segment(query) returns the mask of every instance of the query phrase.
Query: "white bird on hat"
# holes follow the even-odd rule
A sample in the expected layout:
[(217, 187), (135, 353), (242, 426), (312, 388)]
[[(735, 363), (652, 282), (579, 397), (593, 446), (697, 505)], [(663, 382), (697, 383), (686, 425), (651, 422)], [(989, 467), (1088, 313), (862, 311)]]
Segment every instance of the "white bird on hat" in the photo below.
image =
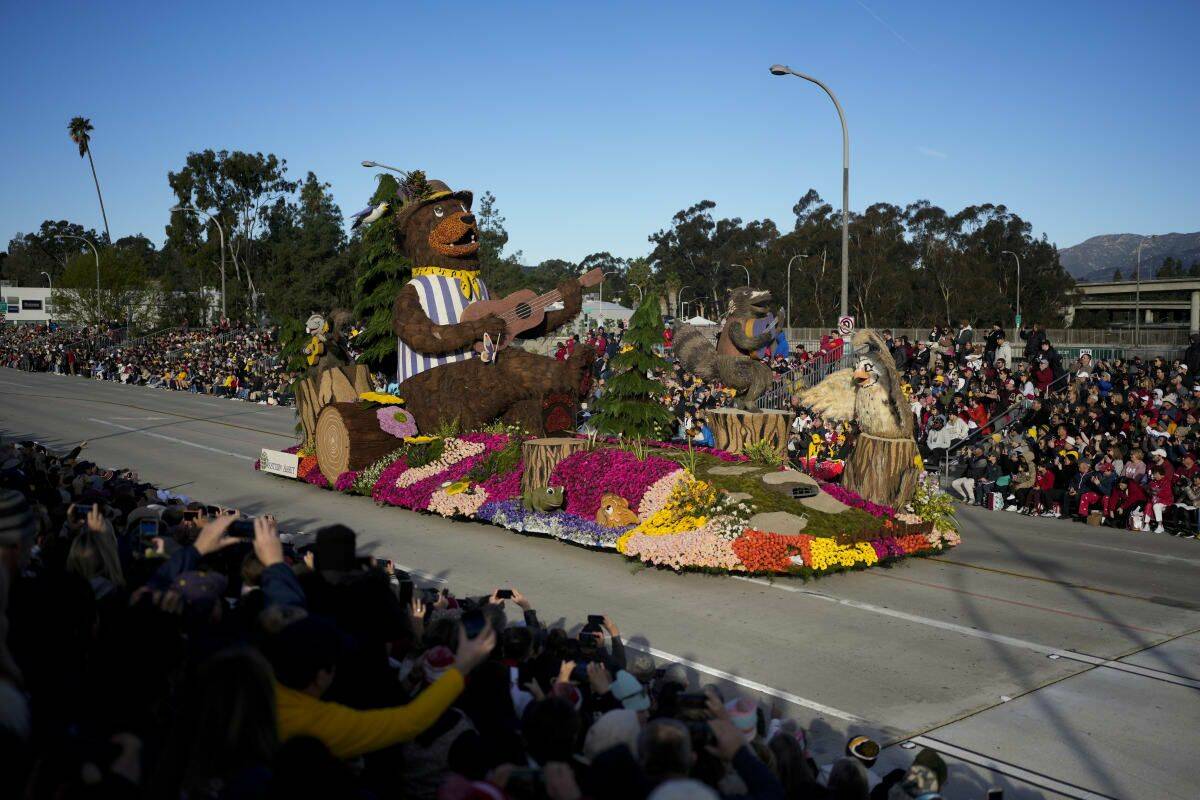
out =
[(373, 207), (369, 206), (353, 215), (354, 221), (351, 226), (352, 231), (364, 224), (369, 225), (381, 218), (387, 211), (390, 205), (386, 200)]

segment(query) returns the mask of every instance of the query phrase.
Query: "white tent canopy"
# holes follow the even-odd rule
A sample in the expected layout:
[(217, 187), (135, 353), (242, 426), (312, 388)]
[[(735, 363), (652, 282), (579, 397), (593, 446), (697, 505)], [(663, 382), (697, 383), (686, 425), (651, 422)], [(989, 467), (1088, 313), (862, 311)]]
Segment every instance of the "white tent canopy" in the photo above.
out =
[(717, 323), (698, 315), (690, 319), (686, 320), (687, 324), (695, 326), (715, 326)]

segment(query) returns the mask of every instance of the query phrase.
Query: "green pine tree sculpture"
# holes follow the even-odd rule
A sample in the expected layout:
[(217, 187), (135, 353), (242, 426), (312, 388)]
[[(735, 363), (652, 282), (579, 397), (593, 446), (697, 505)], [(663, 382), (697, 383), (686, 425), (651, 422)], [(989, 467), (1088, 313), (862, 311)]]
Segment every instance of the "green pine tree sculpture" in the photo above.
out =
[(657, 376), (669, 370), (669, 364), (655, 352), (654, 347), (662, 343), (663, 325), (657, 298), (648, 294), (635, 312), (624, 335), (621, 350), (610, 362), (615, 374), (608, 380), (605, 393), (596, 401), (597, 412), (590, 421), (602, 433), (633, 439), (664, 437), (669, 434), (672, 418), (671, 411), (659, 401), (666, 391), (658, 377), (647, 377), (648, 373)]
[(397, 193), (398, 183), (391, 175), (382, 175), (375, 193), (370, 202), (372, 206), (386, 200), (392, 204), (388, 214), (370, 225), (363, 235), (363, 245), (356, 290), (357, 301), (354, 309), (355, 317), (365, 325), (352, 344), (360, 353), (357, 361), (369, 365), (373, 370), (382, 369), (387, 372), (394, 364), (396, 349), (396, 339), (392, 326), (392, 305), (411, 275), (411, 265), (408, 260), (397, 253), (394, 242), (393, 215), (398, 204)]

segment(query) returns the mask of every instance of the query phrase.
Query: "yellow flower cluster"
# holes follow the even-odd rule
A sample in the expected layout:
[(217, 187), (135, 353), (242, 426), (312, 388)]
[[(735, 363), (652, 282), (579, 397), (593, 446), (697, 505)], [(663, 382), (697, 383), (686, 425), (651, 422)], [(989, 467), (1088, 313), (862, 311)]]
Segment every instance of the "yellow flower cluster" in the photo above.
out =
[(625, 553), (625, 545), (634, 534), (650, 536), (662, 536), (679, 534), (703, 528), (708, 522), (706, 512), (716, 500), (716, 487), (689, 474), (674, 486), (668, 501), (662, 509), (657, 511), (639, 525), (622, 536), (617, 543), (617, 550)]
[(404, 404), (405, 401), (400, 397), (390, 394), (372, 391), (364, 392), (359, 395), (360, 400), (378, 403), (384, 405), (395, 405)]
[(813, 539), (810, 545), (811, 563), (807, 565), (814, 570), (825, 570), (837, 566), (848, 568), (858, 565), (870, 566), (878, 562), (878, 557), (870, 542), (861, 542), (851, 545), (839, 545), (834, 538), (819, 537)]

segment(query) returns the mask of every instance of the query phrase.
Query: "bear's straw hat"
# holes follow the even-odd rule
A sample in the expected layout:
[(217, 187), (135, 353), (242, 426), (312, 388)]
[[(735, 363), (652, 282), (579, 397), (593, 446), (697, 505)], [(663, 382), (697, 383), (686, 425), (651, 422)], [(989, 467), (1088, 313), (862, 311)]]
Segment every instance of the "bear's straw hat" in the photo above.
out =
[(469, 190), (452, 191), (444, 182), (435, 179), (427, 182), (427, 190), (422, 196), (405, 199), (396, 214), (397, 225), (403, 230), (408, 220), (416, 210), (423, 206), (449, 197), (460, 199), (469, 211), (473, 200), (473, 193)]

